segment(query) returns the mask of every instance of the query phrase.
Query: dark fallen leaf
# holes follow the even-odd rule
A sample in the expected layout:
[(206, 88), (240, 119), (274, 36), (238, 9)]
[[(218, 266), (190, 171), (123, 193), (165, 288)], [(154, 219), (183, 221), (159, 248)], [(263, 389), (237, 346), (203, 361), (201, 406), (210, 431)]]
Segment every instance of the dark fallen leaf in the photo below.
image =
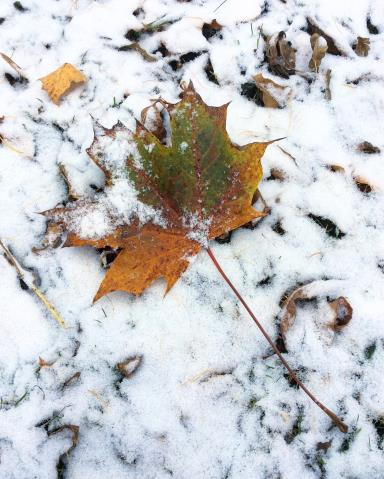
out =
[(202, 33), (204, 37), (208, 40), (213, 37), (214, 37), (221, 31), (222, 27), (215, 19), (210, 23), (204, 23), (202, 29)]
[(295, 73), (296, 54), (296, 50), (292, 47), (291, 42), (286, 40), (286, 35), (284, 31), (279, 32), (267, 38), (266, 47), (266, 55), (268, 60), (270, 72), (283, 78), (287, 78)]
[(380, 148), (377, 147), (373, 145), (369, 142), (368, 141), (364, 141), (357, 145), (357, 150), (360, 152), (367, 154), (377, 154), (381, 152)]
[(353, 179), (356, 185), (361, 192), (365, 194), (368, 194), (372, 192), (374, 188), (369, 184), (367, 180), (360, 176), (356, 176), (358, 177), (354, 177)]

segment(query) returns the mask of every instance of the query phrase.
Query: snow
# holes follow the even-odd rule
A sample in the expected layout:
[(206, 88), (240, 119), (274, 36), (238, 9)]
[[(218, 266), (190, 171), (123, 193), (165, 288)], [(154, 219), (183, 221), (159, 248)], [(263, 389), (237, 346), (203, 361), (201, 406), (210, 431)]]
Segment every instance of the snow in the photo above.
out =
[[(384, 456), (375, 423), (383, 415), (384, 303), (383, 137), (384, 95), (382, 74), (384, 17), (381, 1), (251, 0), (204, 1), (148, 0), (125, 2), (114, 0), (22, 0), (25, 11), (17, 11), (12, 0), (2, 0), (0, 10), (0, 49), (22, 68), (30, 83), (9, 83), (4, 74), (17, 75), (0, 57), (0, 133), (5, 140), (0, 147), (0, 237), (23, 266), (37, 277), (37, 286), (61, 314), (68, 328), (62, 330), (33, 294), (21, 288), (14, 268), (0, 255), (1, 352), (0, 357), (0, 477), (8, 479), (55, 478), (58, 459), (71, 445), (69, 430), (48, 436), (46, 429), (35, 425), (55, 415), (48, 431), (65, 424), (79, 425), (79, 442), (67, 458), (66, 478), (150, 478), (205, 479), (383, 478)], [(233, 233), (229, 244), (210, 244), (217, 259), (269, 333), (276, 339), (281, 296), (302, 283), (316, 300), (298, 305), (296, 321), (287, 334), (287, 359), (313, 393), (357, 432), (344, 436), (302, 392), (289, 386), (282, 367), (202, 250), (164, 299), (164, 284), (159, 280), (138, 299), (119, 291), (91, 304), (104, 273), (97, 251), (91, 248), (58, 248), (35, 254), (45, 234), (46, 219), (39, 213), (67, 201), (67, 192), (58, 167), (63, 164), (78, 195), (95, 200), (95, 208), (73, 227), (88, 237), (100, 235), (113, 222), (124, 222), (134, 213), (144, 218), (156, 218), (156, 213), (138, 203), (135, 192), (119, 177), (126, 154), (133, 148), (126, 130), (113, 142), (104, 135), (101, 151), (106, 166), (118, 166), (115, 185), (97, 194), (106, 182), (103, 173), (87, 155), (95, 129), (110, 128), (119, 121), (131, 132), (142, 110), (159, 97), (175, 103), (180, 92), (180, 81), (191, 81), (206, 103), (216, 106), (229, 102), (227, 129), (234, 144), (285, 138), (269, 146), (263, 159), (264, 177), (259, 189), (272, 212), (252, 230), (241, 228)], [(297, 51), (296, 74), (284, 80), (270, 73), (264, 60), (265, 42), (258, 29), (270, 36), (283, 29)], [(38, 80), (67, 61), (77, 66), (89, 80), (63, 98), (59, 107), (51, 103)], [(242, 85), (259, 73), (292, 90), (284, 109), (263, 108), (240, 94)], [(334, 40), (344, 55), (325, 54), (318, 75), (308, 71), (312, 51), (305, 21), (309, 16)], [(158, 61), (147, 63), (138, 52), (117, 50), (128, 43), (125, 33), (154, 21), (171, 21), (162, 31), (141, 38), (139, 42)], [(327, 300), (345, 296), (353, 308), (353, 319), (337, 334), (327, 326), (333, 317)], [(115, 368), (117, 362), (140, 355), (143, 361), (130, 378), (121, 379)], [(345, 236), (335, 239), (308, 215), (329, 218)], [(352, 48), (357, 36), (369, 37), (371, 48), (367, 57), (357, 57)], [(219, 35), (206, 39), (201, 32), (202, 25), (215, 19), (223, 26)], [(168, 63), (191, 51), (203, 53), (175, 70)], [(382, 149), (380, 154), (363, 154), (356, 149), (365, 140)], [(331, 69), (331, 100), (325, 100), (325, 70)], [(209, 57), (219, 85), (210, 81), (204, 71)], [(373, 188), (369, 194), (359, 190), (354, 178), (361, 177)], [(298, 418), (302, 416), (300, 433), (290, 441), (289, 434)], [(273, 167), (283, 173), (283, 180), (270, 179)], [(333, 441), (327, 451), (317, 450), (318, 442)], [(168, 57), (156, 51), (162, 42), (170, 50)], [(79, 370), (81, 377), (63, 388), (63, 384)], [(367, 16), (380, 33), (368, 32)], [(52, 365), (39, 368), (39, 357)]]

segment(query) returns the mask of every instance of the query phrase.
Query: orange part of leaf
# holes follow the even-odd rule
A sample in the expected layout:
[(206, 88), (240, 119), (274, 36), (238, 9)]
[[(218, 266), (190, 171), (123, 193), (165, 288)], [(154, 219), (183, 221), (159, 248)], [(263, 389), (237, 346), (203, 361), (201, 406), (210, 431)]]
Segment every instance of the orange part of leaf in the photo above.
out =
[(107, 273), (94, 299), (94, 302), (104, 295), (117, 290), (122, 290), (139, 296), (144, 290), (158, 278), (163, 277), (167, 282), (166, 294), (189, 265), (186, 257), (197, 254), (201, 248), (200, 244), (182, 235), (178, 235), (163, 231), (147, 231), (144, 227), (140, 234), (129, 239)]

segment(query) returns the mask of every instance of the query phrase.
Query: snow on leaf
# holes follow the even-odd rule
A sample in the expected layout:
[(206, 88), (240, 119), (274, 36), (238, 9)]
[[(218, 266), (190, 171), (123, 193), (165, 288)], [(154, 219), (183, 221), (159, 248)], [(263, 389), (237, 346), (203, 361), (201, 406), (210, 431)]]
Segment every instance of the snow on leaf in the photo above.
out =
[[(89, 245), (99, 248), (108, 246), (122, 249), (108, 271), (96, 295), (95, 300), (112, 291), (121, 290), (138, 295), (157, 279), (163, 277), (166, 281), (168, 291), (188, 266), (188, 257), (194, 255), (212, 239), (264, 215), (252, 208), (252, 198), (262, 177), (261, 158), (270, 142), (254, 143), (241, 147), (232, 144), (226, 131), (226, 117), (227, 105), (213, 107), (206, 105), (190, 83), (183, 91), (181, 101), (175, 104), (166, 104), (172, 137), (171, 146), (163, 145), (155, 135), (138, 122), (134, 135), (125, 130), (125, 136), (129, 140), (123, 171), (118, 174), (120, 182), (125, 174), (124, 181), (136, 191), (135, 205), (140, 205), (123, 224), (112, 221), (116, 227), (108, 234), (91, 237), (79, 233), (74, 217), (83, 215), (94, 207), (98, 200), (84, 199), (66, 208), (56, 208), (45, 213), (52, 223), (64, 226), (68, 233), (66, 246), (78, 246)], [(96, 137), (88, 152), (93, 160), (103, 169), (107, 179), (107, 190), (114, 188), (115, 177), (114, 164), (104, 156), (100, 144), (108, 140), (108, 149), (124, 133), (120, 124), (113, 129), (104, 131), (103, 135)], [(158, 213), (154, 216), (141, 214), (144, 208)]]

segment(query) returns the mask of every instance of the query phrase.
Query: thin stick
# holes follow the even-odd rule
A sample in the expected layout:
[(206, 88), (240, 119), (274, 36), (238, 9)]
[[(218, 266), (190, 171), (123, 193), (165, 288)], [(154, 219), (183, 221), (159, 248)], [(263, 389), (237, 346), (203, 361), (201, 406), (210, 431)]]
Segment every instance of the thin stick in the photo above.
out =
[(15, 268), (18, 276), (21, 281), (30, 289), (31, 289), (38, 298), (48, 310), (61, 327), (65, 328), (66, 326), (64, 321), (59, 314), (55, 308), (48, 300), (38, 288), (32, 284), (28, 284), (25, 277), (23, 270), (16, 259), (2, 241), (0, 239), (0, 246), (3, 250), (5, 255), (8, 260)]
[(223, 0), (222, 3), (221, 2), (219, 6), (215, 8), (213, 12), (215, 12), (225, 3), (226, 3), (227, 0)]
[(341, 432), (346, 433), (348, 430), (348, 426), (342, 422), (340, 418), (319, 401), (306, 387), (298, 378), (281, 353), (271, 338), (253, 313), (250, 308), (220, 266), (215, 257), (211, 249), (208, 246), (207, 252), (218, 271), (237, 297), (249, 314), (263, 335), (279, 358), (282, 363), (288, 371), (292, 380), (294, 380), (299, 387), (304, 391), (315, 404), (326, 413), (339, 429)]

